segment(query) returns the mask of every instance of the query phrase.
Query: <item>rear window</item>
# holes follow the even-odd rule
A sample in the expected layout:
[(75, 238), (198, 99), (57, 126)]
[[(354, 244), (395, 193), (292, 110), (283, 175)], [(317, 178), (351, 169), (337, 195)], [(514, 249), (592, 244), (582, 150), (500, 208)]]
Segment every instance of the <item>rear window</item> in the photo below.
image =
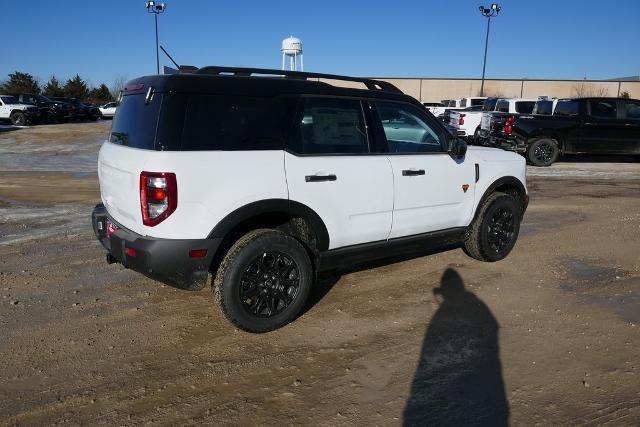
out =
[(149, 102), (145, 103), (145, 94), (137, 94), (124, 96), (113, 120), (110, 138), (110, 142), (121, 145), (136, 148), (153, 150), (155, 147), (155, 136), (158, 117), (158, 113), (162, 98), (160, 94), (153, 96)]
[(472, 101), (470, 102), (471, 106), (482, 106), (484, 102), (484, 99), (480, 98), (475, 98), (470, 100)]
[(548, 101), (544, 100), (546, 101), (538, 101), (536, 102), (533, 110), (533, 114), (546, 115), (551, 115), (553, 112), (553, 101)]
[(533, 110), (535, 103), (536, 102), (530, 101), (521, 101), (515, 103), (515, 108), (517, 113), (522, 114), (531, 114)]
[(509, 101), (505, 100), (501, 100), (503, 101), (499, 101), (496, 106), (496, 111), (505, 112), (509, 112)]
[(553, 115), (564, 116), (578, 116), (578, 108), (579, 104), (578, 101), (558, 101)]
[(486, 99), (483, 103), (482, 111), (494, 111), (496, 106), (497, 100), (498, 99)]

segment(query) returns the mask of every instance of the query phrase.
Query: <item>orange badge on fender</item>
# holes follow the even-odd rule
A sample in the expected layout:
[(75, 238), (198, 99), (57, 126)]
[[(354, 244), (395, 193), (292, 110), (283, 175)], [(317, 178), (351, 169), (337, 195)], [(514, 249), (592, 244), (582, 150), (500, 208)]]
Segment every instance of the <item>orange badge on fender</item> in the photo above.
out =
[(462, 186), (463, 192), (465, 192), (466, 193), (469, 187), (469, 184), (463, 184)]

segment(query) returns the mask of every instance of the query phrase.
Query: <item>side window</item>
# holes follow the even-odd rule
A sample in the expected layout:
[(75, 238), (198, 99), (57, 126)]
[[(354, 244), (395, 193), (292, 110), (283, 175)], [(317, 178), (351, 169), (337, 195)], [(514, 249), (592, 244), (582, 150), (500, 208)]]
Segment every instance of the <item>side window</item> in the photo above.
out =
[(627, 119), (638, 120), (640, 120), (640, 103), (635, 101), (623, 101), (623, 108), (625, 112), (626, 116)]
[(553, 113), (554, 115), (563, 116), (578, 116), (578, 108), (579, 104), (578, 101), (558, 101), (555, 109)]
[(430, 123), (428, 119), (419, 110), (412, 106), (407, 104), (384, 102), (377, 102), (376, 107), (378, 112), (387, 142), (389, 153), (396, 153), (442, 152), (444, 137), (436, 126)]
[(289, 145), (293, 151), (302, 154), (360, 154), (369, 152), (369, 146), (362, 105), (360, 100), (331, 98), (303, 98), (301, 113), (299, 120), (295, 127), (295, 131)]
[(609, 100), (603, 100), (599, 101), (589, 101), (590, 111), (590, 115), (594, 117), (609, 119), (613, 119), (617, 118), (617, 108), (615, 100), (607, 101)]
[(460, 102), (460, 107), (465, 108), (467, 106), (467, 102), (466, 98), (464, 99)]

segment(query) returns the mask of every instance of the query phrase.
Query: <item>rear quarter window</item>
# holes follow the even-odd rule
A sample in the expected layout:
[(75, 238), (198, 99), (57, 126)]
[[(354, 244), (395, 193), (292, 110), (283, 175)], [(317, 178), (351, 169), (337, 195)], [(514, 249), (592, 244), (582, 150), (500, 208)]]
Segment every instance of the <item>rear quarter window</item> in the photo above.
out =
[(579, 105), (578, 101), (558, 101), (553, 115), (562, 116), (578, 116), (578, 109)]

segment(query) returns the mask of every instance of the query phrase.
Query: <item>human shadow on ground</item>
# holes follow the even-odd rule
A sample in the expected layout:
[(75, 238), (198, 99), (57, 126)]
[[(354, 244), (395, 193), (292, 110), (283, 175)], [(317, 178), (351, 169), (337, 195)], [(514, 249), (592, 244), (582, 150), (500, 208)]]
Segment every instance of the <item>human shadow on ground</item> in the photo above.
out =
[(453, 269), (449, 268), (443, 274), (440, 286), (432, 291), (441, 302), (427, 329), (422, 346), (419, 363), (412, 383), (410, 396), (406, 404), (403, 416), (404, 425), (479, 425), (502, 426), (509, 424), (509, 407), (505, 392), (499, 353), (498, 335), (499, 325), (489, 309), (475, 294), (466, 290), (461, 276)]

